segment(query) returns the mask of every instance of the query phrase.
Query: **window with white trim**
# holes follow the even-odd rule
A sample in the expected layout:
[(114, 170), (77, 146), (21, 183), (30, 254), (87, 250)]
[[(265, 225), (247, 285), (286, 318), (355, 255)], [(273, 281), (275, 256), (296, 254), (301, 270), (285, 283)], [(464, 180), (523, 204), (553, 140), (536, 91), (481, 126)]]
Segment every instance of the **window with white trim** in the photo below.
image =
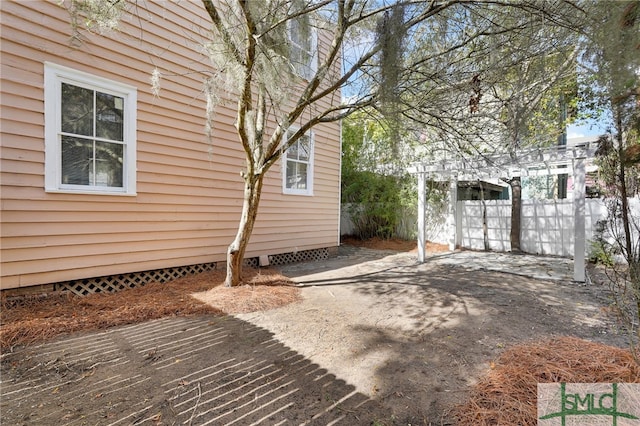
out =
[(136, 191), (136, 110), (137, 92), (135, 87), (123, 84), (55, 64), (45, 63), (45, 187), (46, 191), (63, 192), (119, 194), (134, 195)]
[(307, 80), (311, 79), (317, 71), (318, 63), (317, 41), (318, 39), (317, 29), (311, 25), (310, 15), (306, 14), (295, 18), (289, 21), (288, 32), (290, 44), (290, 60), (297, 75)]
[[(288, 149), (285, 153), (283, 159), (283, 192), (286, 194), (309, 195), (313, 195), (313, 133), (308, 133), (303, 135), (293, 144)], [(291, 136), (295, 131), (291, 130), (287, 133), (287, 137)]]

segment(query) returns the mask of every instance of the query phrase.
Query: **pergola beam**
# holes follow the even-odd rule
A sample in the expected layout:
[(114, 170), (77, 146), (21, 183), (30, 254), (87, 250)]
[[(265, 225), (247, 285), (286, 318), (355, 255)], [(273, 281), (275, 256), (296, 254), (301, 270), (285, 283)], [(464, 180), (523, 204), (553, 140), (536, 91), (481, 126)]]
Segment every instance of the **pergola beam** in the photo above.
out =
[(553, 174), (543, 170), (548, 169), (556, 170), (560, 166), (571, 167), (574, 158), (590, 158), (594, 156), (596, 147), (586, 142), (586, 144), (569, 148), (561, 146), (543, 149), (532, 149), (520, 152), (513, 158), (508, 154), (477, 156), (468, 160), (457, 159), (441, 160), (414, 164), (408, 171), (415, 173), (423, 172), (433, 176), (449, 177), (451, 173), (456, 173), (459, 177), (465, 175), (499, 177), (503, 174), (514, 175), (510, 172), (517, 171), (528, 173), (535, 173), (539, 171), (526, 171), (531, 168), (539, 168), (540, 173)]
[(460, 226), (461, 217), (456, 205), (458, 180), (474, 180), (482, 178), (525, 176), (545, 176), (557, 174), (574, 174), (574, 281), (585, 282), (585, 268), (585, 159), (595, 157), (596, 144), (585, 143), (571, 147), (559, 146), (543, 149), (535, 149), (519, 152), (515, 158), (507, 154), (477, 157), (467, 161), (457, 160), (446, 160), (418, 163), (409, 168), (409, 172), (418, 174), (418, 262), (424, 262), (426, 257), (426, 180), (451, 181), (448, 225), (452, 235), (450, 241), (450, 248), (454, 248), (462, 242)]

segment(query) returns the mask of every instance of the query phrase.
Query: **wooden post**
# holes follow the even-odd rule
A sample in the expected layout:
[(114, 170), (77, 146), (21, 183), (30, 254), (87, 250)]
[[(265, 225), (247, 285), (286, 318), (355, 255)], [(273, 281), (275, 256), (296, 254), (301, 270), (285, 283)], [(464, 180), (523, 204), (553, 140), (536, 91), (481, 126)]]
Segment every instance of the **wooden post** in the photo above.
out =
[(425, 262), (426, 254), (426, 238), (425, 234), (426, 220), (426, 173), (419, 171), (418, 174), (418, 243), (417, 241), (418, 249), (418, 260), (421, 264)]
[(574, 215), (574, 281), (581, 282), (585, 282), (586, 277), (585, 268), (585, 252), (586, 246), (585, 223), (585, 194), (586, 190), (585, 181), (585, 158), (575, 158), (573, 166), (573, 173), (574, 187), (573, 191)]
[(449, 208), (448, 228), (450, 235), (449, 250), (456, 250), (456, 246), (461, 244), (461, 221), (460, 212), (458, 212), (457, 203), (457, 175), (454, 174), (450, 183)]

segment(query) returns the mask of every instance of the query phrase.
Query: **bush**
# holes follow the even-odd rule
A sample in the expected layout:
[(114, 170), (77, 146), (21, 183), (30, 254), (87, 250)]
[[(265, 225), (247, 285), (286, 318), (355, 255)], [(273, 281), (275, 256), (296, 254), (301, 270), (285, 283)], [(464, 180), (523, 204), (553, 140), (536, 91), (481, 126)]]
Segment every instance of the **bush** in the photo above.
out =
[(608, 267), (612, 267), (614, 264), (614, 257), (612, 253), (610, 245), (604, 241), (594, 241), (589, 241), (589, 262), (596, 264), (601, 264)]
[(367, 171), (352, 171), (343, 177), (342, 197), (344, 202), (349, 204), (348, 211), (355, 229), (355, 235), (362, 239), (377, 237), (387, 239), (395, 236), (395, 231), (400, 219), (400, 195), (398, 178), (379, 174)]

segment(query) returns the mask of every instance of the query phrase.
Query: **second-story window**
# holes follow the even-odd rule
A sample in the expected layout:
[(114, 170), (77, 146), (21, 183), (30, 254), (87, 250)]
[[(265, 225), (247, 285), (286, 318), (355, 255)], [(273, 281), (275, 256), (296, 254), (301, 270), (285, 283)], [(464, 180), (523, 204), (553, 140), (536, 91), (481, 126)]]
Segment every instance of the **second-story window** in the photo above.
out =
[(290, 21), (289, 22), (290, 58), (291, 62), (297, 75), (307, 80), (311, 79), (317, 70), (318, 55), (317, 54), (317, 29), (311, 25), (310, 15), (302, 15)]

